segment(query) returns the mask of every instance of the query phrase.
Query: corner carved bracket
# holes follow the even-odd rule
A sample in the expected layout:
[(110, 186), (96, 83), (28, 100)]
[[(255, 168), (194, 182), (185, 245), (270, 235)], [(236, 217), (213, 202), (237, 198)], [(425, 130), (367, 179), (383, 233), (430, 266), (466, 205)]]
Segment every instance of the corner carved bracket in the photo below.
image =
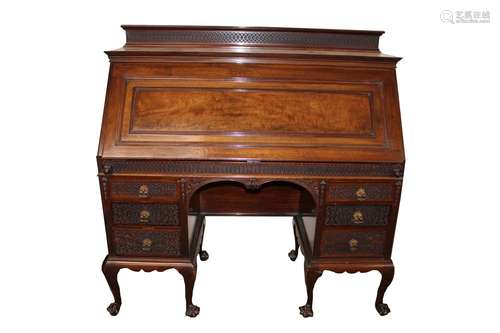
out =
[(108, 189), (109, 177), (112, 173), (112, 167), (109, 165), (104, 165), (103, 168), (103, 176), (101, 176), (101, 179), (102, 187), (104, 201), (108, 199)]
[(262, 186), (265, 181), (259, 180), (258, 180), (255, 178), (251, 178), (249, 179), (245, 179), (241, 182), (245, 187), (248, 191), (252, 191), (255, 192), (259, 190)]

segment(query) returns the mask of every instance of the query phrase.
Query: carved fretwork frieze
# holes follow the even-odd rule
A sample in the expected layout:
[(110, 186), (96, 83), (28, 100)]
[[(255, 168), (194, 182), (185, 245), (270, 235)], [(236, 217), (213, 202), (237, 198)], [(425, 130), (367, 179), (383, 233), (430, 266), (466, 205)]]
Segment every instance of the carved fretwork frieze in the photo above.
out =
[(297, 31), (262, 31), (264, 30), (254, 31), (248, 30), (240, 31), (240, 28), (233, 28), (229, 27), (224, 30), (216, 29), (206, 30), (186, 31), (171, 29), (155, 30), (155, 31), (139, 29), (127, 28), (127, 43), (180, 44), (203, 44), (264, 46), (262, 45), (282, 45), (308, 47), (332, 47), (346, 49), (366, 49), (377, 50), (379, 37), (377, 34), (356, 34), (356, 36), (339, 31), (321, 32)]
[(170, 174), (227, 174), (250, 175), (311, 176), (372, 176), (401, 177), (403, 173), (404, 168), (402, 164), (394, 163), (317, 163), (291, 162), (287, 163), (281, 162), (261, 162), (255, 163), (239, 162), (217, 161), (147, 160), (103, 160), (103, 173), (107, 169), (112, 170), (113, 174), (126, 173), (141, 173), (145, 172), (149, 173)]

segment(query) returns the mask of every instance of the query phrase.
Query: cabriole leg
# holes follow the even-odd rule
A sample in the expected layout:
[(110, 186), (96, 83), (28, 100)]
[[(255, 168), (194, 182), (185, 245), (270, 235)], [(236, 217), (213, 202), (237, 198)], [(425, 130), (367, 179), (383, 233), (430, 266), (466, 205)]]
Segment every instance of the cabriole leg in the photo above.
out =
[(305, 267), (305, 280), (307, 292), (307, 303), (303, 306), (299, 307), (300, 313), (303, 317), (312, 317), (313, 315), (312, 305), (313, 301), (313, 290), (316, 282), (318, 278), (322, 275), (322, 271), (314, 270), (310, 270)]
[(183, 276), (185, 285), (186, 312), (186, 316), (192, 317), (196, 317), (200, 312), (200, 308), (192, 303), (192, 297), (194, 285), (196, 278), (196, 267), (190, 267), (178, 269), (179, 273)]
[(102, 266), (102, 271), (106, 279), (115, 301), (108, 306), (107, 310), (112, 316), (116, 316), (119, 312), (122, 303), (121, 298), (120, 290), (117, 278), (120, 268), (110, 264), (105, 260)]
[(379, 270), (382, 275), (380, 284), (378, 289), (377, 296), (375, 304), (376, 309), (381, 316), (384, 316), (390, 313), (390, 309), (388, 305), (383, 302), (384, 295), (387, 289), (391, 283), (393, 279), (394, 275), (394, 266), (385, 267), (380, 269)]

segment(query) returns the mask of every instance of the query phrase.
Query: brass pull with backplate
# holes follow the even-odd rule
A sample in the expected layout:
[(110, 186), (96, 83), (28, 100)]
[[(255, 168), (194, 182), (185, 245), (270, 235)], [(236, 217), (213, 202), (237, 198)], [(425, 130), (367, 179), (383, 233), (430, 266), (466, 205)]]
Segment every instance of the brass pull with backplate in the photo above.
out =
[(364, 217), (362, 211), (358, 210), (356, 210), (355, 212), (354, 210), (351, 221), (355, 224), (362, 224), (364, 221)]
[(152, 239), (146, 238), (142, 241), (142, 250), (145, 251), (150, 251), (151, 247), (153, 243)]
[(140, 216), (139, 220), (141, 223), (145, 223), (149, 222), (150, 215), (151, 215), (149, 211), (147, 210), (143, 210), (140, 212)]
[(353, 252), (357, 251), (358, 250), (358, 246), (359, 244), (358, 240), (354, 239), (351, 239), (349, 242), (350, 251)]
[(356, 199), (361, 201), (366, 199), (367, 195), (366, 190), (364, 188), (360, 187), (355, 193)]
[(139, 189), (138, 193), (139, 197), (144, 198), (148, 197), (149, 195), (149, 188), (148, 186), (144, 184), (139, 187)]

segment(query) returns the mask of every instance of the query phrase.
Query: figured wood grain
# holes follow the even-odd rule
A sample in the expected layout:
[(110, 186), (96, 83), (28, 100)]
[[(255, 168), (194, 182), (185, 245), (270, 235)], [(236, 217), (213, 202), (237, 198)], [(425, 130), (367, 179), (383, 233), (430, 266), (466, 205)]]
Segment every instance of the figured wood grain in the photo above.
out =
[[(395, 82), (393, 70), (374, 68), (366, 71), (343, 67), (335, 63), (328, 65), (292, 65), (284, 59), (279, 65), (273, 63), (243, 64), (227, 62), (222, 63), (214, 59), (209, 64), (204, 60), (199, 63), (188, 63), (175, 58), (158, 57), (159, 62), (136, 63), (112, 62), (109, 96), (103, 125), (105, 129), (101, 139), (100, 155), (106, 158), (120, 158), (125, 155), (136, 158), (193, 159), (216, 159), (220, 160), (241, 159), (275, 160), (342, 161), (377, 161), (385, 160), (400, 162), (404, 159), (402, 148)], [(142, 131), (134, 128), (132, 110), (134, 90), (138, 88), (206, 89), (253, 90), (275, 91), (282, 89), (289, 91), (312, 91), (318, 93), (370, 94), (371, 98), (371, 117), (373, 130), (368, 133), (342, 133), (314, 131), (313, 127), (309, 126), (310, 133), (294, 131), (255, 131), (251, 132), (223, 131), (154, 132), (150, 130)], [(320, 125), (325, 117), (308, 117), (309, 121)], [(262, 111), (254, 121), (259, 123), (258, 118), (268, 115)], [(202, 126), (210, 126), (205, 117)], [(162, 119), (158, 114), (154, 119)], [(228, 123), (232, 119), (226, 116)], [(353, 120), (354, 123), (365, 120)], [(245, 126), (257, 126), (252, 123)]]
[(337, 92), (327, 91), (277, 90), (204, 88), (135, 88), (133, 96), (131, 132), (138, 133), (156, 133), (222, 132), (241, 135), (247, 133), (284, 132), (288, 134), (296, 133), (362, 136), (373, 134), (371, 95), (365, 92)]
[(297, 146), (336, 147), (357, 145), (367, 147), (384, 147), (387, 139), (381, 88), (379, 83), (352, 83), (348, 84), (315, 82), (302, 83), (261, 80), (187, 80), (179, 78), (161, 79), (135, 78), (126, 80), (126, 93), (123, 108), (123, 116), (119, 146), (126, 144), (128, 150), (134, 147), (145, 147), (161, 144), (166, 147), (168, 143), (175, 145), (192, 143), (197, 146), (205, 146), (210, 145), (242, 148), (246, 146), (263, 146), (290, 147)]

